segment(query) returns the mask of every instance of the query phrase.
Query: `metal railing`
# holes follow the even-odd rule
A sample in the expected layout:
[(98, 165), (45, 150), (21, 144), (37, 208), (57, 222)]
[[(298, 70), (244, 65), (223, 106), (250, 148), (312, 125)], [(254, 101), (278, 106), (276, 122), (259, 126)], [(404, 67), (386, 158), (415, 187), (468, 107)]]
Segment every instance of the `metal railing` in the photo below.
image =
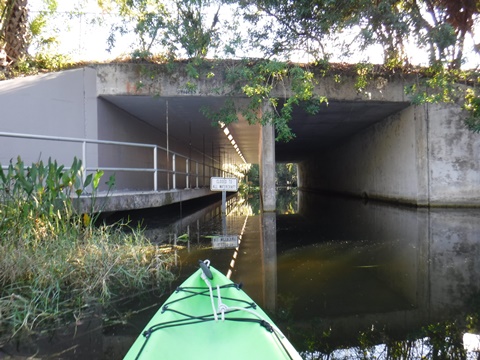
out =
[[(83, 171), (82, 175), (85, 181), (88, 172), (93, 172), (99, 170), (106, 172), (143, 172), (152, 173), (153, 177), (153, 191), (168, 190), (173, 190), (177, 189), (178, 181), (180, 177), (184, 177), (185, 188), (190, 189), (192, 184), (197, 188), (209, 185), (210, 177), (215, 176), (233, 176), (233, 174), (228, 174), (223, 170), (217, 166), (211, 165), (219, 162), (206, 154), (200, 152), (203, 156), (204, 161), (193, 160), (189, 157), (155, 144), (150, 144), (77, 138), (26, 134), (18, 133), (0, 132), (0, 137), (5, 137), (22, 139), (41, 140), (52, 142), (58, 142), (77, 143), (81, 144), (81, 158), (83, 166)], [(87, 144), (122, 146), (133, 148), (151, 149), (152, 153), (152, 167), (134, 167), (128, 166), (124, 167), (104, 166), (89, 166), (87, 154)], [(159, 167), (159, 151), (165, 152), (166, 166)], [(159, 174), (165, 174), (164, 184), (166, 182), (166, 187), (159, 190)], [(101, 151), (96, 152), (97, 162)], [(208, 160), (213, 164), (206, 164), (204, 160)], [(182, 164), (185, 171), (179, 169)], [(8, 168), (3, 163), (2, 168)], [(200, 163), (202, 166), (202, 171), (200, 171)], [(77, 155), (72, 154), (72, 157)]]

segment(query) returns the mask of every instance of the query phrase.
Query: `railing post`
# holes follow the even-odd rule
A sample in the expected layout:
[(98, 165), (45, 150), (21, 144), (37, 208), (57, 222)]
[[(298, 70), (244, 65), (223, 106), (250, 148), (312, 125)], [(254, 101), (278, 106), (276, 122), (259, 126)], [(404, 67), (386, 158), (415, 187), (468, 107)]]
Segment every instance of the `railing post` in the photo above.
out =
[(189, 177), (189, 160), (187, 157), (186, 162), (186, 188), (188, 189), (190, 188), (189, 179), (190, 175)]
[(199, 166), (198, 161), (194, 162), (196, 163), (196, 171), (195, 169), (196, 177), (196, 187), (198, 190), (199, 186)]
[(156, 192), (158, 188), (157, 181), (158, 173), (157, 166), (157, 146), (154, 146), (153, 161), (154, 180), (154, 191)]
[(87, 170), (87, 166), (86, 151), (86, 140), (82, 141), (82, 159), (83, 165), (82, 178), (84, 184), (86, 179), (87, 173), (86, 175)]
[(176, 189), (176, 156), (174, 153), (172, 156), (172, 181), (173, 189)]

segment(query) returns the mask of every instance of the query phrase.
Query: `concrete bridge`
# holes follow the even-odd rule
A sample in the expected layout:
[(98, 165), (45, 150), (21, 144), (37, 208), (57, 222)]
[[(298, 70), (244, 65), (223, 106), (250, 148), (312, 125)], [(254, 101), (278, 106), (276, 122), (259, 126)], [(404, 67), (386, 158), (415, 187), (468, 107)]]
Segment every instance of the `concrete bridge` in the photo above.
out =
[[(275, 142), (274, 129), (270, 126), (249, 125), (239, 114), (238, 122), (228, 125), (227, 129), (215, 125), (201, 113), (204, 106), (219, 110), (228, 97), (229, 88), (223, 81), (225, 67), (236, 64), (226, 62), (211, 68), (197, 79), (190, 77), (184, 64), (178, 63), (173, 70), (166, 65), (146, 64), (97, 64), (73, 70), (15, 79), (0, 82), (0, 162), (3, 166), (19, 155), (28, 163), (51, 157), (63, 164), (69, 165), (75, 155), (82, 159), (88, 171), (100, 168), (116, 175), (116, 191), (104, 208), (110, 211), (158, 206), (211, 194), (208, 183), (211, 176), (226, 176), (232, 164), (260, 163), (263, 210), (275, 211), (275, 162), (296, 162), (299, 167), (299, 186), (306, 190), (332, 192), (421, 206), (480, 207), (480, 137), (464, 128), (460, 106), (452, 104), (412, 106), (403, 88), (416, 79), (401, 75), (377, 75), (361, 93), (354, 89), (355, 76), (340, 72), (341, 82), (338, 76), (318, 76), (317, 93), (327, 97), (329, 101), (317, 115), (308, 115), (299, 108), (295, 110), (291, 126), (297, 137), (288, 143)], [(288, 89), (277, 89), (280, 95), (290, 94)], [(235, 102), (242, 104), (246, 98), (236, 97)]]

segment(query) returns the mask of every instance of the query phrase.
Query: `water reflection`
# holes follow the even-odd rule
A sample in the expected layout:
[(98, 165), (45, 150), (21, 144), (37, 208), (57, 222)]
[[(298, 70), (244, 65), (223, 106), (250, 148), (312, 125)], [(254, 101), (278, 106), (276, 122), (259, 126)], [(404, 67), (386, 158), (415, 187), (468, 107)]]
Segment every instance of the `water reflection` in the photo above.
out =
[[(260, 215), (258, 197), (243, 199), (229, 198), (225, 222), (221, 215), (221, 203), (217, 201), (176, 211), (154, 210), (127, 214), (132, 222), (141, 222), (152, 241), (173, 245), (177, 252), (180, 282), (196, 268), (198, 259), (210, 259), (214, 266), (237, 282), (242, 282), (247, 293), (274, 317), (277, 323), (307, 359), (358, 359), (477, 358), (480, 308), (480, 209), (419, 209), (331, 197), (285, 189), (278, 194), (279, 212)], [(102, 328), (97, 321), (94, 334), (100, 346), (85, 345), (81, 342), (70, 345), (81, 357), (102, 358), (98, 353), (103, 351), (103, 359), (120, 358), (164, 299), (155, 295), (150, 298), (136, 299), (129, 304), (130, 311), (151, 306), (148, 310), (128, 318), (125, 326)], [(238, 236), (237, 246), (217, 246), (212, 243), (212, 236)], [(75, 358), (73, 349), (64, 358)], [(474, 333), (463, 336), (467, 329)]]
[[(469, 310), (468, 303), (480, 290), (478, 280), (480, 273), (480, 225), (477, 221), (479, 210), (441, 209), (424, 209), (390, 206), (380, 203), (365, 203), (360, 201), (299, 192), (289, 196), (299, 203), (289, 206), (285, 200), (278, 215), (249, 216), (242, 243), (237, 251), (235, 268), (231, 276), (234, 281), (243, 282), (246, 290), (261, 306), (273, 313), (301, 350), (310, 350), (319, 358), (339, 347), (344, 349), (342, 355), (350, 347), (361, 347), (360, 334), (368, 334), (370, 342), (381, 344), (386, 338), (406, 339), (416, 334), (432, 332), (431, 324), (457, 323), (460, 338), (465, 330), (465, 315)], [(192, 247), (187, 254), (179, 254), (186, 261), (202, 258), (214, 258), (213, 264), (222, 269), (222, 255), (215, 251), (196, 252)], [(422, 342), (423, 356), (432, 351), (424, 349), (426, 340)], [(439, 328), (434, 328), (437, 335)]]
[(358, 201), (299, 193), (299, 214), (277, 217), (278, 279), (278, 298), (288, 298), (286, 311), (294, 320), (296, 327), (313, 329), (318, 334), (328, 334), (329, 346), (358, 346), (358, 334), (376, 329), (393, 338), (407, 338), (422, 328), (447, 321), (464, 322), (469, 301), (479, 293), (480, 257), (480, 225), (477, 220), (480, 214), (478, 210), (442, 209), (419, 209), (395, 207), (377, 203), (363, 203)]

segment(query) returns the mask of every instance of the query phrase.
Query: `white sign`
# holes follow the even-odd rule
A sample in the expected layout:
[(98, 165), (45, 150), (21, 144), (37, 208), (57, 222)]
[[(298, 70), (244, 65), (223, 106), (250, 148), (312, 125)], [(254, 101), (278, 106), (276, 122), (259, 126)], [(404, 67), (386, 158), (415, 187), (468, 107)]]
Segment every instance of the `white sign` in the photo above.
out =
[(238, 235), (226, 235), (224, 236), (216, 236), (212, 237), (212, 248), (215, 249), (227, 249), (236, 248), (238, 245)]
[(229, 191), (234, 192), (238, 191), (238, 180), (239, 179), (235, 178), (212, 177), (211, 176), (210, 183), (210, 190), (213, 191)]

